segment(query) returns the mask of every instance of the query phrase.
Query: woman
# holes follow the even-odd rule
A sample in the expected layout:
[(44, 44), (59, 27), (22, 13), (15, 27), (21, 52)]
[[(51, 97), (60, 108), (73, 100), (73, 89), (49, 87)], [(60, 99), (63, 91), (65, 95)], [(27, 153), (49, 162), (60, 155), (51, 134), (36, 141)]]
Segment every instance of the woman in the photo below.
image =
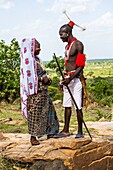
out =
[(28, 122), (28, 131), (31, 136), (30, 141), (32, 145), (36, 145), (40, 144), (37, 138), (45, 134), (47, 134), (48, 139), (58, 132), (59, 126), (58, 121), (54, 107), (48, 93), (47, 87), (51, 84), (51, 80), (41, 65), (39, 57), (36, 55), (39, 55), (41, 49), (40, 48), (40, 43), (34, 38), (31, 39), (23, 39), (21, 45), (21, 61), (20, 74), (21, 72), (20, 81), (21, 95), (22, 107), (22, 111), (23, 115)]

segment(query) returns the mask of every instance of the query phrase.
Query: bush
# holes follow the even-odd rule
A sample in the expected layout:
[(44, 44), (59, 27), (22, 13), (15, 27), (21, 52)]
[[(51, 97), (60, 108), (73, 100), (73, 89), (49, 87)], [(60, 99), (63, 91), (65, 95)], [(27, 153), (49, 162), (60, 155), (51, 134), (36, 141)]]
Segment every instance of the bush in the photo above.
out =
[(113, 104), (113, 96), (109, 96), (102, 98), (99, 103), (100, 105), (104, 105), (104, 106), (108, 105), (110, 108), (111, 104), (112, 102)]
[(101, 106), (101, 104), (110, 106), (113, 101), (113, 78), (110, 77), (106, 78), (96, 77), (98, 78), (94, 78), (93, 81), (91, 78), (87, 84), (87, 86), (91, 102), (95, 102), (94, 101), (100, 104)]
[(52, 80), (52, 86), (54, 87), (58, 87), (59, 81), (59, 77), (58, 76), (54, 76)]
[(58, 100), (62, 100), (63, 93), (60, 91), (59, 91), (57, 87), (55, 87), (49, 86), (48, 89), (49, 94), (52, 100), (53, 101)]
[(104, 112), (98, 109), (96, 109), (95, 112), (96, 115), (97, 113), (97, 118), (96, 119), (97, 121), (101, 119), (102, 118), (106, 119), (107, 120), (111, 120), (112, 115), (109, 113)]

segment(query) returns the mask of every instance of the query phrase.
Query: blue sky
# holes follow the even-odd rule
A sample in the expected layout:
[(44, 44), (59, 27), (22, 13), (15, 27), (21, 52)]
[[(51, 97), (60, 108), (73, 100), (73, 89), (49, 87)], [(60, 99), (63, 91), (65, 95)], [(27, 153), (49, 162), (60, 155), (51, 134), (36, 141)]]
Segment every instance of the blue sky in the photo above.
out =
[(51, 60), (54, 52), (55, 52), (57, 56), (64, 56), (64, 49), (66, 44), (61, 41), (59, 37), (59, 27), (65, 24), (69, 21), (63, 13), (64, 9), (71, 19), (76, 23), (86, 28), (86, 31), (80, 31), (80, 28), (74, 27), (73, 31), (73, 35), (78, 39), (83, 42), (84, 46), (84, 52), (86, 55), (87, 59), (109, 58), (113, 58), (113, 0), (0, 0), (0, 40), (5, 40), (6, 44), (9, 44), (12, 39), (16, 38), (20, 44), (22, 38), (29, 37), (36, 37), (41, 44), (41, 49), (40, 57), (43, 61), (46, 60)]

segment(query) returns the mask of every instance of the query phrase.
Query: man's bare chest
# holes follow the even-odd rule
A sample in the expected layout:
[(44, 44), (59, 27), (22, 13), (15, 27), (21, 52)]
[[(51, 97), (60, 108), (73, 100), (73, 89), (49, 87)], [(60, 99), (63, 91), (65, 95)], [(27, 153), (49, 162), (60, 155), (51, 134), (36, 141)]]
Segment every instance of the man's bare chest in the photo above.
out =
[(69, 60), (66, 66), (66, 71), (68, 72), (76, 69), (75, 63), (76, 61), (74, 58), (73, 60)]

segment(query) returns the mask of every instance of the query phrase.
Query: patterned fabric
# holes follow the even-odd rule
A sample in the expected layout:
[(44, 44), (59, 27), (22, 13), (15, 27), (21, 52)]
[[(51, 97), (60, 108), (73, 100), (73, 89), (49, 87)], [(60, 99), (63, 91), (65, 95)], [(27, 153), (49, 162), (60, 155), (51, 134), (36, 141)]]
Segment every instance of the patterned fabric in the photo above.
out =
[(32, 38), (34, 39), (23, 39), (21, 45), (21, 57), (20, 74), (20, 91), (22, 107), (22, 113), (25, 119), (27, 119), (27, 99), (29, 95), (33, 95), (33, 94), (37, 93), (38, 83), (37, 68), (37, 64), (34, 54), (34, 49), (36, 41), (36, 39)]
[[(38, 95), (36, 94), (33, 95), (28, 97), (28, 105), (27, 109), (28, 119), (28, 132), (33, 136), (40, 136), (46, 134), (56, 134), (59, 130), (59, 125), (58, 120), (57, 118), (55, 109), (51, 100), (48, 93), (47, 89), (47, 85), (42, 84), (42, 82), (38, 82)], [(42, 68), (39, 62), (37, 64), (37, 69), (38, 77), (42, 76), (47, 73), (42, 69)]]
[(41, 91), (43, 92), (39, 92), (37, 96), (36, 94), (32, 96), (29, 96), (28, 99), (28, 130), (29, 134), (31, 134), (33, 136), (42, 135), (46, 134), (47, 124), (47, 118), (49, 110), (49, 104), (48, 95), (47, 91)]
[(36, 39), (24, 39), (22, 40), (21, 49), (21, 54), (20, 79), (20, 89), (22, 105), (22, 112), (25, 118), (28, 122), (28, 132), (33, 136), (40, 136), (46, 134), (53, 134), (57, 133), (59, 129), (59, 125), (55, 109), (47, 91), (48, 87), (48, 86), (38, 81), (38, 78), (43, 76), (43, 75), (47, 74), (45, 70), (43, 68), (38, 57), (34, 55), (34, 52), (36, 43)]
[(48, 115), (47, 128), (47, 134), (54, 134), (58, 133), (59, 129), (59, 125), (58, 120), (56, 114), (56, 112), (53, 104), (49, 96), (48, 95), (49, 103), (49, 111)]

